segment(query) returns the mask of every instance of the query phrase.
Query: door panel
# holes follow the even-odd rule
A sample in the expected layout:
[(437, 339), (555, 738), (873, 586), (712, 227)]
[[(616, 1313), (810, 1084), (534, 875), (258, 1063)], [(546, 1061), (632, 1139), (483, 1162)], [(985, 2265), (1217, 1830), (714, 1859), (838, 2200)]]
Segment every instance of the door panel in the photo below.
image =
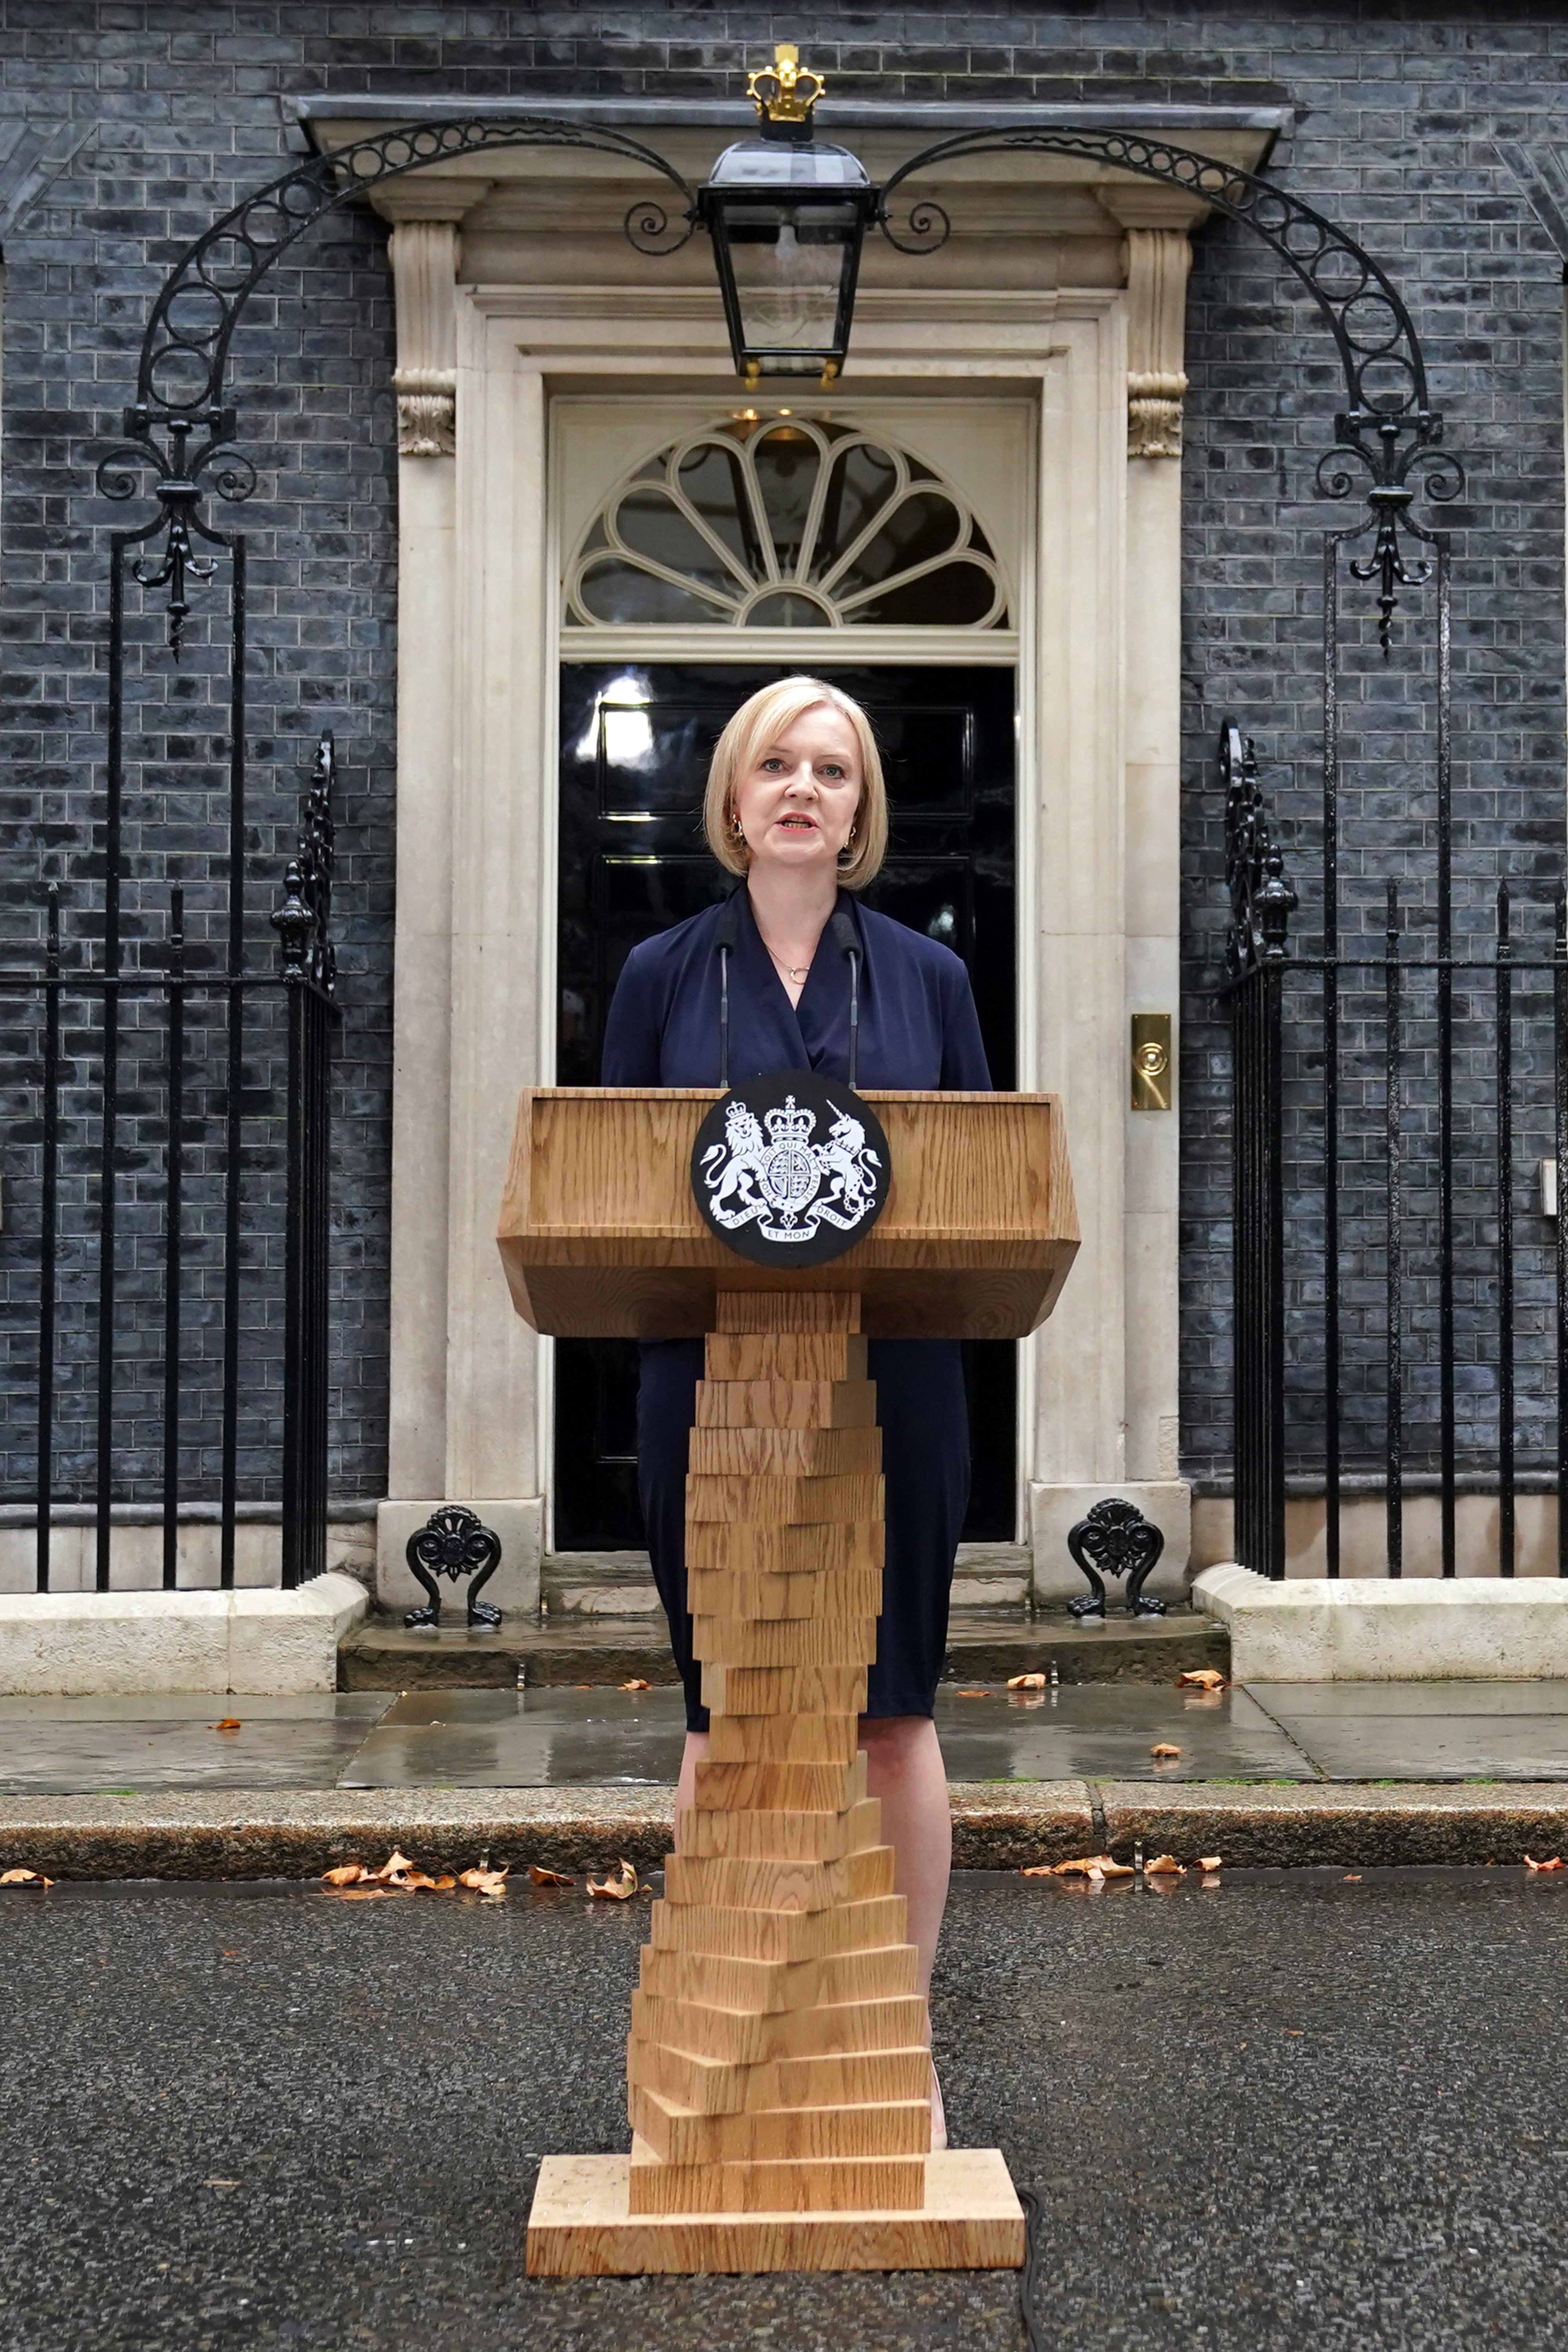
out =
[[(742, 699), (780, 673), (737, 664), (617, 666), (569, 664), (563, 667), (557, 1075), (561, 1085), (595, 1085), (605, 1015), (621, 967), (634, 944), (694, 914), (730, 888), (702, 842), (700, 813), (709, 761), (720, 730)], [(889, 855), (865, 902), (952, 947), (967, 962), (994, 1084), (1015, 1084), (1016, 1029), (1014, 675), (999, 668), (861, 668), (836, 665), (823, 672), (868, 709), (884, 756), (892, 819)], [(557, 1342), (554, 1537), (558, 1549), (639, 1549), (644, 1541), (635, 1475), (636, 1348), (630, 1342)], [(974, 1470), (965, 1539), (1011, 1541), (1016, 1532), (1015, 1434), (1016, 1348), (1009, 1342), (964, 1346)]]

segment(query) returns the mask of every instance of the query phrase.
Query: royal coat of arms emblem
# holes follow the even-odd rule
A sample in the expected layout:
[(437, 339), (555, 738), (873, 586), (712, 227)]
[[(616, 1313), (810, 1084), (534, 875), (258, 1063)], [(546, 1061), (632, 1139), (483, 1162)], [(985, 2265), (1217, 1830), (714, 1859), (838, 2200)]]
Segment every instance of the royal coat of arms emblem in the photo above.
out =
[(886, 1200), (889, 1173), (887, 1140), (871, 1109), (847, 1087), (826, 1084), (812, 1072), (788, 1072), (755, 1080), (731, 1092), (707, 1115), (692, 1154), (692, 1181), (698, 1204), (710, 1229), (731, 1248), (759, 1263), (809, 1266), (847, 1251), (871, 1226)]

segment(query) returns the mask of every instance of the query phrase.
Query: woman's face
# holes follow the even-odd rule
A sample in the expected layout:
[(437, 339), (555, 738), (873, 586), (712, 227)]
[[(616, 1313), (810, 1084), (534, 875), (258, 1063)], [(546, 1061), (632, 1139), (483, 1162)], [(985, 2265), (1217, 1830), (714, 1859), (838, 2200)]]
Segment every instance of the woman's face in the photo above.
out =
[(749, 772), (737, 780), (733, 804), (754, 866), (816, 872), (836, 870), (838, 856), (847, 844), (862, 797), (863, 773), (856, 735), (847, 719), (829, 703), (812, 706), (762, 745)]

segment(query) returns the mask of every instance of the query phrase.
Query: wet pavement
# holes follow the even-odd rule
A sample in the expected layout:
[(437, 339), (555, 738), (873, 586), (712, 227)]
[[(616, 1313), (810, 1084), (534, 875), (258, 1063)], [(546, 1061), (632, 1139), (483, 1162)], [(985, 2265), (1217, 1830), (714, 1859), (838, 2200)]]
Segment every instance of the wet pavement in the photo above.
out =
[[(0, 2150), (9, 2190), (0, 2310), (4, 2352), (578, 2352), (764, 2345), (784, 2352), (910, 2347), (1015, 2352), (1022, 2344), (1016, 2273), (528, 2283), (521, 2271), (521, 2232), (541, 2153), (624, 2147), (622, 2038), (647, 1905), (587, 1904), (578, 1889), (485, 1903), (426, 1896), (354, 1906), (300, 1886), (123, 1885), (0, 1896), (0, 1975), (6, 1986), (8, 2063), (0, 2073)], [(1564, 1883), (1504, 1871), (1237, 1874), (1216, 1890), (963, 1876), (956, 1883), (933, 2008), (954, 2140), (1002, 2147), (1018, 2180), (1045, 2200), (1040, 2334), (1058, 2352), (1532, 2352), (1565, 2342), (1560, 2223), (1568, 2165), (1557, 2061), (1564, 2021)]]
[[(21, 1795), (114, 1795), (157, 1790), (667, 1788), (677, 1779), (683, 1731), (678, 1689), (532, 1688), (331, 1694), (310, 1698), (0, 1699), (0, 1792)], [(1212, 1693), (1147, 1683), (1076, 1684), (1028, 1694), (993, 1685), (941, 1689), (937, 1717), (950, 1778), (956, 1782), (1006, 1784), (1073, 1780), (1268, 1782), (1568, 1780), (1568, 1681), (1471, 1683), (1254, 1685)], [(1156, 1745), (1180, 1751), (1157, 1759)]]

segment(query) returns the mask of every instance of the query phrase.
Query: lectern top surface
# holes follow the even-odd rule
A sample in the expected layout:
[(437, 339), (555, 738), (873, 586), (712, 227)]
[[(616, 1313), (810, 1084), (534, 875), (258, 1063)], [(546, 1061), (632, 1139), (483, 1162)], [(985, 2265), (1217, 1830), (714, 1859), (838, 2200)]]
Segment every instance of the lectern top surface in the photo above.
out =
[(887, 1206), (873, 1230), (829, 1265), (795, 1275), (752, 1265), (726, 1247), (704, 1224), (690, 1190), (691, 1145), (717, 1089), (527, 1089), (521, 1099), (498, 1235), (517, 1308), (540, 1329), (573, 1336), (680, 1336), (710, 1329), (716, 1288), (828, 1288), (859, 1292), (865, 1303), (864, 1328), (874, 1336), (1006, 1338), (1025, 1335), (1049, 1312), (1079, 1239), (1058, 1099), (1049, 1095), (866, 1090), (887, 1135), (891, 1168)]

